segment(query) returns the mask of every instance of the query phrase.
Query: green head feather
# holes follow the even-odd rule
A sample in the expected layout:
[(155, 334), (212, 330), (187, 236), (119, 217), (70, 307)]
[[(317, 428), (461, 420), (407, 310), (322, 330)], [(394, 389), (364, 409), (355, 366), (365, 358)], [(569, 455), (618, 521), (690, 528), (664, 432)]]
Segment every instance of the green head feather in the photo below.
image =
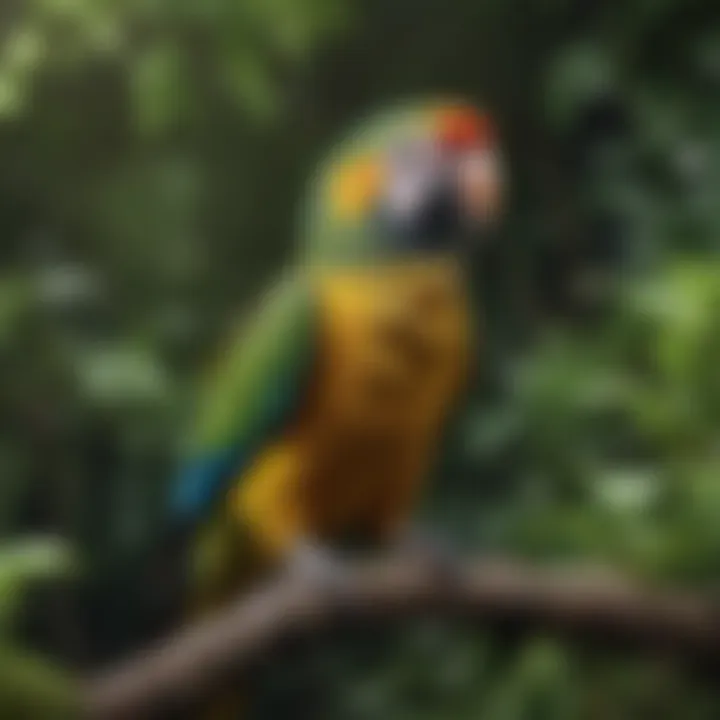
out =
[(446, 117), (484, 117), (467, 102), (453, 98), (433, 98), (399, 104), (369, 117), (358, 123), (321, 164), (310, 185), (309, 197), (303, 209), (300, 243), (301, 261), (312, 264), (375, 261), (387, 254), (390, 244), (377, 224), (374, 212), (383, 190), (386, 162), (389, 152), (400, 143), (415, 139), (434, 138)]

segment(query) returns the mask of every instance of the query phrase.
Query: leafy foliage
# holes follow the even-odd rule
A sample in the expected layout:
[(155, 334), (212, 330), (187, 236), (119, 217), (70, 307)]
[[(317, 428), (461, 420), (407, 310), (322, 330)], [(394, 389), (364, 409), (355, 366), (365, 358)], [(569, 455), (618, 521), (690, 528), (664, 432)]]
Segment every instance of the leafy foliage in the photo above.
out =
[[(91, 663), (115, 652), (142, 595), (117, 593), (117, 567), (162, 527), (164, 487), (199, 370), (228, 326), (288, 255), (299, 191), (316, 158), (345, 124), (386, 100), (413, 93), (457, 91), (489, 104), (501, 122), (513, 184), (508, 223), (471, 271), (486, 318), (483, 375), (456, 446), (438, 476), (427, 513), (462, 545), (509, 550), (539, 559), (597, 560), (657, 580), (713, 588), (718, 574), (720, 493), (718, 481), (718, 287), (720, 72), (717, 11), (713, 0), (611, 3), (539, 2), (400, 0), (184, 0), (34, 0), (6, 3), (0, 35), (0, 450), (0, 529), (5, 537), (36, 529), (57, 532), (74, 542), (84, 570), (78, 599)], [(412, 628), (389, 639), (371, 638), (319, 649), (311, 673), (329, 693), (332, 717), (639, 718), (717, 718), (717, 697), (676, 663), (612, 657), (540, 638), (527, 644), (456, 629)], [(0, 708), (9, 689), (66, 686), (34, 658), (25, 665), (7, 635), (16, 628), (17, 573), (67, 566), (64, 555), (37, 549), (0, 555), (1, 676)], [(276, 667), (269, 678), (274, 695), (288, 698), (303, 675), (295, 662), (287, 677)], [(52, 647), (60, 658), (72, 649)]]
[(67, 719), (79, 717), (79, 694), (70, 675), (17, 646), (12, 630), (30, 583), (64, 576), (72, 570), (72, 562), (66, 550), (54, 540), (38, 539), (18, 541), (0, 550), (0, 677), (0, 715), (7, 718), (24, 717), (30, 718)]

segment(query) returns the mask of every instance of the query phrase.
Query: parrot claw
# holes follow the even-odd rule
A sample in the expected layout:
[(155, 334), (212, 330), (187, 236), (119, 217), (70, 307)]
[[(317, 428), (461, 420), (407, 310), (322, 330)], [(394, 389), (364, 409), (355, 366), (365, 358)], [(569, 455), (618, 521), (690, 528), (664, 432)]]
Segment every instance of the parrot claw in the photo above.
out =
[(401, 537), (397, 546), (401, 555), (409, 558), (413, 561), (419, 562), (442, 583), (457, 585), (462, 579), (462, 569), (456, 553), (449, 544), (439, 537), (422, 532), (412, 530)]
[(290, 578), (315, 585), (334, 594), (344, 594), (347, 588), (348, 570), (342, 559), (333, 551), (319, 544), (311, 542), (304, 542), (296, 548), (289, 559), (287, 570)]

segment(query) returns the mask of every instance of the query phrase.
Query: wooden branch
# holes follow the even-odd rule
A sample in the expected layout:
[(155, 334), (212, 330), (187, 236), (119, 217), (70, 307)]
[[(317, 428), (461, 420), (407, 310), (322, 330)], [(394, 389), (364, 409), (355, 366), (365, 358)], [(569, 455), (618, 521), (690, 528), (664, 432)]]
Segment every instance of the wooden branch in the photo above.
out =
[(87, 690), (87, 716), (94, 719), (139, 718), (155, 717), (175, 704), (191, 702), (210, 692), (228, 671), (245, 665), (270, 645), (294, 630), (313, 630), (320, 623), (371, 617), (393, 619), (429, 612), (465, 616), (487, 623), (510, 621), (537, 628), (652, 646), (656, 644), (714, 660), (720, 659), (720, 615), (711, 601), (680, 592), (656, 592), (608, 574), (591, 574), (577, 570), (549, 570), (523, 564), (486, 560), (469, 564), (455, 583), (442, 582), (421, 567), (394, 563), (358, 567), (344, 580), (342, 593), (287, 580), (279, 581), (243, 598), (211, 618), (191, 626), (152, 649), (91, 681)]

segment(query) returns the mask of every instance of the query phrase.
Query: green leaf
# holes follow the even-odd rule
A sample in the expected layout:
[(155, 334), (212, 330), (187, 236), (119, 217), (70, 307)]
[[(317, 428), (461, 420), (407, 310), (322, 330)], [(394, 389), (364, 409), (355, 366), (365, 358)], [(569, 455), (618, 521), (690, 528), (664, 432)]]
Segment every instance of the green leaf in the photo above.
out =
[(0, 644), (0, 717), (15, 720), (80, 720), (82, 701), (80, 684), (72, 675), (48, 661), (18, 648)]
[(257, 120), (268, 120), (274, 117), (279, 110), (280, 96), (277, 81), (273, 76), (267, 63), (252, 53), (236, 47), (231, 53), (227, 54), (224, 60), (225, 76), (225, 83), (231, 95), (244, 110)]
[(141, 403), (156, 403), (165, 399), (170, 389), (169, 380), (164, 369), (150, 350), (139, 347), (118, 344), (114, 346), (106, 345), (95, 347), (90, 347), (78, 353), (76, 371), (78, 383), (85, 396), (94, 404), (116, 407), (126, 407)]
[(0, 547), (0, 625), (7, 630), (22, 602), (26, 590), (34, 581), (65, 578), (77, 570), (74, 560), (68, 548), (59, 539), (38, 537), (12, 541), (8, 541)]
[(598, 43), (580, 41), (567, 47), (554, 59), (547, 72), (545, 83), (545, 105), (549, 119), (558, 127), (565, 129), (574, 121), (579, 111), (595, 98), (615, 90), (617, 83), (616, 71), (613, 60), (607, 48)]
[(34, 297), (32, 286), (23, 276), (7, 276), (0, 278), (0, 349), (6, 342), (11, 342), (14, 331), (27, 310), (31, 307)]
[(159, 42), (151, 45), (134, 60), (130, 77), (130, 86), (132, 101), (137, 128), (142, 136), (156, 136), (165, 132), (177, 122), (184, 107), (183, 98), (187, 91), (187, 78), (183, 77), (183, 56), (178, 46), (171, 42)]

